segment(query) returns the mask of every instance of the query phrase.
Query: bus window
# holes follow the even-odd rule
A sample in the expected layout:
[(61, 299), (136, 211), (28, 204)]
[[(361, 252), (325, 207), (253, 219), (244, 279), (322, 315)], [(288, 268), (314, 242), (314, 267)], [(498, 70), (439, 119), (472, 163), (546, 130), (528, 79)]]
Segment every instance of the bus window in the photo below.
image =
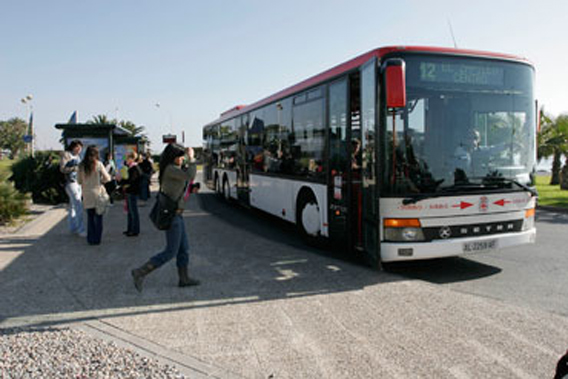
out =
[(323, 97), (300, 105), (295, 105), (293, 111), (294, 142), (292, 149), (293, 159), (295, 160), (297, 169), (296, 174), (301, 176), (305, 176), (321, 178), (325, 176), (324, 158), (325, 140), (324, 115), (325, 106)]
[(264, 145), (264, 128), (265, 126), (263, 112), (262, 110), (252, 112), (250, 119), (250, 123), (247, 135), (247, 159), (252, 170), (252, 172), (264, 172), (263, 143)]
[[(349, 150), (347, 137), (347, 81), (344, 79), (336, 83), (332, 83), (329, 88), (329, 104), (330, 150), (330, 160), (331, 170), (334, 170), (334, 176), (342, 176), (344, 181), (347, 182), (346, 172), (349, 170), (347, 166), (350, 161), (348, 154)], [(336, 196), (340, 198), (343, 196), (339, 192)]]
[(236, 164), (236, 155), (238, 144), (238, 130), (235, 119), (231, 119), (226, 121), (221, 124), (220, 129), (221, 138), (220, 155), (220, 163), (221, 167), (229, 169), (234, 169)]

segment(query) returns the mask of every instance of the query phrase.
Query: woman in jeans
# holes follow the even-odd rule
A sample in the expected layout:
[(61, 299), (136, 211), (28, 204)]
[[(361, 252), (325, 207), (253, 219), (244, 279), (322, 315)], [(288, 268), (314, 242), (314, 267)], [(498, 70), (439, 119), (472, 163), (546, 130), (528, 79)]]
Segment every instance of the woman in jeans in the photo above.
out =
[[(159, 181), (162, 192), (178, 202), (178, 208), (170, 229), (165, 231), (166, 241), (166, 246), (163, 251), (153, 256), (147, 263), (131, 272), (136, 290), (141, 291), (144, 277), (170, 260), (175, 256), (177, 260), (177, 264), (179, 280), (178, 287), (185, 287), (201, 284), (198, 280), (188, 277), (188, 271), (189, 257), (188, 253), (189, 247), (184, 220), (182, 215), (185, 204), (184, 194), (188, 185), (195, 177), (196, 169), (193, 149), (189, 148), (184, 150), (183, 146), (176, 144), (169, 144), (162, 153), (159, 165)], [(189, 161), (188, 165), (184, 167), (185, 153)]]
[(137, 154), (134, 152), (129, 152), (126, 157), (126, 165), (128, 168), (126, 179), (121, 180), (120, 185), (124, 187), (127, 201), (127, 230), (122, 233), (129, 237), (134, 237), (139, 235), (140, 231), (140, 224), (138, 208), (138, 199), (140, 192), (141, 181), (142, 173), (137, 163)]
[(111, 180), (110, 176), (107, 172), (104, 166), (99, 160), (99, 152), (97, 146), (91, 145), (87, 149), (83, 160), (80, 165), (78, 176), (78, 181), (82, 187), (84, 208), (87, 210), (88, 219), (87, 232), (87, 240), (90, 245), (100, 245), (103, 228), (102, 219), (102, 215), (96, 214), (96, 199), (102, 191), (106, 191), (103, 185)]

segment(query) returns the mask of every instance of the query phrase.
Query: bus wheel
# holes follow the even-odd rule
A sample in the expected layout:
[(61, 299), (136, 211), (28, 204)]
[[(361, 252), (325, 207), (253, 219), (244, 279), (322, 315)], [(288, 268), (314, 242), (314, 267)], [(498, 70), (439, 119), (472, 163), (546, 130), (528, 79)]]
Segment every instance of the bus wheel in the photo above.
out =
[(215, 177), (214, 186), (215, 193), (218, 195), (221, 194), (221, 187), (219, 179), (220, 178), (216, 175)]
[(320, 210), (315, 197), (311, 191), (306, 191), (301, 193), (300, 198), (299, 196), (296, 217), (296, 222), (299, 230), (304, 239), (311, 243), (315, 243), (319, 241), (321, 230), (321, 225)]
[(223, 197), (226, 201), (229, 201), (230, 199), (230, 191), (229, 182), (227, 178), (225, 177), (223, 181), (222, 193)]

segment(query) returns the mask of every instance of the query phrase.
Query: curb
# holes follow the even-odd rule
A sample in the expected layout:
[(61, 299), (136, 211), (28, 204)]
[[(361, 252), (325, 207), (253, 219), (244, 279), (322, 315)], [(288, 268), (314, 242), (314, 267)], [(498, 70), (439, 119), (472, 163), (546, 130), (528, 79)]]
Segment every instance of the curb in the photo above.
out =
[(70, 326), (102, 340), (113, 342), (120, 347), (130, 349), (141, 355), (154, 359), (161, 363), (175, 367), (181, 373), (189, 378), (206, 379), (240, 379), (241, 377), (229, 372), (222, 368), (201, 361), (195, 358), (185, 355), (139, 337), (99, 320), (95, 320), (71, 325)]

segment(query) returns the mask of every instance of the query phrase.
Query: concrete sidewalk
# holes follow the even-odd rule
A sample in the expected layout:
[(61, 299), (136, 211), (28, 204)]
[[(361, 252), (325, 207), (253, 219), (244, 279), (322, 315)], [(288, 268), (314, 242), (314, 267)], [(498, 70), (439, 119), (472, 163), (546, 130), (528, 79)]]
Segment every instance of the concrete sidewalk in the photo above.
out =
[(64, 209), (52, 209), (15, 235), (0, 238), (0, 328), (14, 327), (74, 326), (102, 338), (109, 339), (176, 366), (189, 377), (304, 378), (405, 378), (409, 377), (462, 378), (474, 377), (527, 378), (552, 377), (558, 359), (568, 348), (568, 318), (540, 311), (511, 306), (498, 301), (455, 292), (424, 282), (373, 271), (363, 266), (305, 246), (287, 226), (238, 207), (226, 205), (206, 191), (192, 199), (185, 217), (190, 236), (191, 273), (203, 281), (200, 287), (177, 289), (176, 265), (172, 262), (148, 276), (142, 295), (135, 291), (129, 270), (143, 263), (164, 246), (164, 236), (150, 225), (147, 216), (151, 206), (140, 208), (142, 228), (140, 237), (130, 239), (122, 235), (127, 220), (119, 203), (105, 216), (103, 242), (99, 247), (88, 246), (83, 238), (67, 235)]

